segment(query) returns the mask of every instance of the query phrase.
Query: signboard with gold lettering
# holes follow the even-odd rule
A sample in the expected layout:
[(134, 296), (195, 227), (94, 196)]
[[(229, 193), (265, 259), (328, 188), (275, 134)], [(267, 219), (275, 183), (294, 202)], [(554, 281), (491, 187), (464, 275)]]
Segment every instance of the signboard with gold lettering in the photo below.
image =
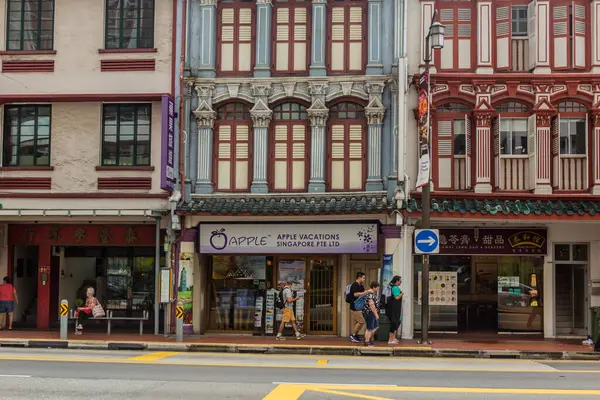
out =
[(547, 230), (538, 228), (532, 229), (525, 228), (521, 229), (489, 229), (472, 228), (468, 229), (439, 229), (440, 254), (482, 255), (484, 254), (507, 255), (547, 255)]

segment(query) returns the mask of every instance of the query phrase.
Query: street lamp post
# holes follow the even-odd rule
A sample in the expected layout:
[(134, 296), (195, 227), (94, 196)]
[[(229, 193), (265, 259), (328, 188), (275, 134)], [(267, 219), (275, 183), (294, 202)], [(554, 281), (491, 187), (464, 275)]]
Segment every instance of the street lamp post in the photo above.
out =
[[(444, 34), (445, 26), (435, 20), (436, 12), (434, 12), (429, 30), (425, 40), (425, 54), (424, 58), (425, 66), (424, 73), (427, 74), (427, 90), (428, 96), (431, 96), (430, 84), (431, 80), (429, 74), (432, 49), (441, 49), (444, 45)], [(428, 337), (429, 325), (429, 273), (430, 267), (429, 254), (424, 254), (422, 260), (423, 269), (421, 278), (422, 282), (421, 286), (422, 310), (421, 315), (422, 319), (421, 328), (421, 337), (420, 344), (431, 344)], [(421, 229), (429, 229), (431, 226), (430, 193), (430, 179), (431, 181), (430, 168), (426, 183), (422, 188), (422, 210)], [(427, 121), (428, 136), (427, 145), (430, 146), (430, 111), (431, 103), (428, 98)], [(428, 153), (431, 158), (430, 147)], [(431, 166), (431, 159), (429, 164)]]

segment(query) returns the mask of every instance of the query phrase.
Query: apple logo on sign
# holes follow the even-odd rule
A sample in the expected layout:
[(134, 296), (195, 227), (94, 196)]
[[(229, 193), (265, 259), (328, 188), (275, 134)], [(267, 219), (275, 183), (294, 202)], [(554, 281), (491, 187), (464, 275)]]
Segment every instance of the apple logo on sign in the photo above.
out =
[(224, 233), (226, 229), (222, 228), (218, 229), (211, 232), (211, 235), (209, 240), (212, 247), (216, 250), (222, 250), (226, 247), (228, 242), (228, 238), (226, 234)]

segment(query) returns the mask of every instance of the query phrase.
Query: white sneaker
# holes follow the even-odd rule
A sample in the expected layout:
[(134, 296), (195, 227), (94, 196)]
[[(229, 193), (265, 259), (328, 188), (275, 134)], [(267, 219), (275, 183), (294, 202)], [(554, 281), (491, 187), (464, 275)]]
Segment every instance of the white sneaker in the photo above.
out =
[(388, 344), (392, 345), (397, 344), (399, 344), (399, 341), (397, 340), (391, 340), (393, 341), (388, 341)]
[(276, 338), (276, 340), (284, 341), (287, 339), (281, 335), (277, 335)]
[(297, 332), (296, 334), (296, 338), (297, 340), (301, 340), (302, 338), (306, 337), (306, 334), (301, 333)]

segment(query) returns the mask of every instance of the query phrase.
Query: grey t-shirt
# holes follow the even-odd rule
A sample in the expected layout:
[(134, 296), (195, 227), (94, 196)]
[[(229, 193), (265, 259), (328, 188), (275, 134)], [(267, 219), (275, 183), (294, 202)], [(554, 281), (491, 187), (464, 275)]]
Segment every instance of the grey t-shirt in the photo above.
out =
[(293, 309), (293, 304), (292, 302), (288, 302), (287, 300), (291, 300), (293, 298), (293, 294), (291, 288), (287, 287), (286, 286), (283, 290), (283, 298), (285, 302), (285, 308), (289, 309)]

